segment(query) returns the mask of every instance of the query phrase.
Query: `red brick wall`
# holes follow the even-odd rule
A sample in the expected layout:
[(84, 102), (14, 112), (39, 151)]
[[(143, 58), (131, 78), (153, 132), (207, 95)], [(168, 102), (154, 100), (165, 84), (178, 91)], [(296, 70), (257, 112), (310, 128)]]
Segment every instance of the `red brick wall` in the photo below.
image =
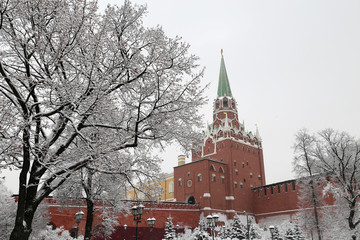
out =
[[(149, 230), (146, 219), (154, 217), (156, 220), (152, 236), (152, 239), (157, 240), (163, 239), (164, 227), (168, 217), (172, 217), (172, 221), (175, 227), (178, 223), (182, 232), (186, 226), (191, 228), (197, 226), (200, 218), (200, 208), (199, 204), (192, 205), (173, 202), (163, 202), (159, 203), (151, 202), (141, 202), (145, 207), (142, 219), (138, 226), (138, 233), (139, 239), (149, 239)], [(72, 201), (66, 206), (62, 206), (53, 199), (48, 197), (47, 201), (49, 205), (50, 221), (57, 227), (64, 226), (65, 231), (76, 227), (75, 217), (75, 213), (80, 210), (84, 212), (85, 214), (82, 221), (79, 226), (79, 232), (83, 235), (85, 231), (86, 206), (84, 201)], [(112, 234), (112, 239), (122, 239), (125, 233), (123, 227), (126, 223), (128, 227), (126, 235), (130, 238), (133, 234), (135, 236), (136, 223), (133, 219), (130, 211), (128, 214), (119, 214), (118, 218), (119, 226), (116, 227), (116, 231)], [(95, 232), (101, 222), (100, 215), (100, 210), (95, 210), (94, 229)], [(129, 205), (129, 209), (134, 205), (139, 203), (126, 201)]]
[[(253, 213), (255, 214), (257, 221), (262, 218), (272, 216), (286, 214), (296, 214), (298, 207), (298, 188), (295, 180), (274, 184), (261, 187), (252, 190), (254, 209)], [(293, 183), (295, 186), (295, 191), (293, 188)], [(287, 191), (285, 190), (287, 185)], [(278, 192), (280, 188), (280, 193)]]

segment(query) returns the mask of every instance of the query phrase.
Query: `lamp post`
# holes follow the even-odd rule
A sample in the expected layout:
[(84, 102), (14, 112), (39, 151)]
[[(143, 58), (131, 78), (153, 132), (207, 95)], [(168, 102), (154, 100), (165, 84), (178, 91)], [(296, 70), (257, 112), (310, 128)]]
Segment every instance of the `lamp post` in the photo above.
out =
[(79, 210), (75, 215), (77, 227), (76, 236), (76, 238), (78, 238), (79, 226), (80, 223), (84, 214), (85, 213)]
[(207, 219), (208, 226), (211, 230), (212, 239), (214, 240), (214, 230), (217, 225), (219, 217), (218, 215), (214, 214), (215, 215), (210, 216), (212, 215), (209, 215), (206, 217)]
[(273, 225), (271, 225), (270, 227), (269, 225), (269, 229), (271, 234), (271, 239), (273, 240), (274, 229), (275, 229)]
[(126, 235), (127, 225), (125, 224), (123, 225), (124, 229), (124, 240), (126, 239)]
[(134, 206), (131, 208), (133, 216), (134, 216), (134, 221), (136, 221), (136, 240), (138, 239), (138, 223), (141, 222), (141, 216), (143, 213), (143, 211), (145, 207), (141, 204), (137, 206)]
[(176, 238), (178, 238), (179, 233), (179, 229), (180, 227), (178, 223), (176, 226)]
[(153, 218), (148, 218), (147, 221), (148, 225), (150, 229), (150, 240), (151, 240), (152, 232), (153, 226), (154, 228), (155, 220), (157, 219)]
[(222, 233), (222, 237), (226, 238), (225, 237), (225, 227), (223, 226), (221, 226), (221, 228), (220, 232)]
[(250, 226), (248, 216), (248, 214), (245, 210), (244, 213), (246, 216), (246, 222), (247, 226), (246, 224), (247, 228), (246, 239), (250, 240), (248, 239), (250, 239), (250, 231), (249, 233), (250, 228), (249, 230)]

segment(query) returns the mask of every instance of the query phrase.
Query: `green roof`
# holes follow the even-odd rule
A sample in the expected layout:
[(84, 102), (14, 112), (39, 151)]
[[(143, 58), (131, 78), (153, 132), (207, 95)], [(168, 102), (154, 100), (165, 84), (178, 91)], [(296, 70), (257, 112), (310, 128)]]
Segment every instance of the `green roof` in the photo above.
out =
[(232, 97), (232, 95), (228, 78), (226, 70), (223, 55), (221, 50), (221, 61), (219, 78), (218, 91), (218, 97), (226, 96), (231, 97)]

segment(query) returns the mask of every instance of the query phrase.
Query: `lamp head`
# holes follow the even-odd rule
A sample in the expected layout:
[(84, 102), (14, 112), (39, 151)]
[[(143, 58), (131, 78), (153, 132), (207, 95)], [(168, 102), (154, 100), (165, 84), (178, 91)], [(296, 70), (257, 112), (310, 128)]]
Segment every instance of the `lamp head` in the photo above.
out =
[(148, 218), (147, 221), (149, 227), (153, 227), (155, 223), (155, 220), (157, 219), (153, 218)]
[(143, 211), (145, 207), (144, 205), (140, 204), (138, 207), (138, 215), (142, 215), (143, 213)]
[(274, 229), (275, 229), (273, 225), (271, 225), (270, 224), (269, 229), (272, 235), (274, 233)]
[(210, 215), (209, 215), (205, 218), (207, 219), (207, 223), (210, 224), (212, 221), (213, 217)]
[(80, 211), (79, 211), (75, 214), (76, 220), (76, 222), (78, 225), (81, 221), (84, 214), (84, 212)]
[(212, 217), (216, 225), (218, 223), (219, 217), (217, 214), (214, 214)]
[(132, 213), (134, 217), (138, 215), (138, 206), (133, 206), (131, 209)]
[(127, 229), (127, 225), (125, 224), (123, 226), (125, 231)]

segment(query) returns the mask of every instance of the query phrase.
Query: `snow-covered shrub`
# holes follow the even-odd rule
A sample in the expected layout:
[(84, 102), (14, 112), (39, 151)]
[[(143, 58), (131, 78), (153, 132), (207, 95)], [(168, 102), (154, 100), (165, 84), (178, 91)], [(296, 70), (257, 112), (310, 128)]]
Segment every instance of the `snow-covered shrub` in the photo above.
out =
[[(63, 227), (57, 228), (53, 230), (51, 226), (47, 226), (46, 229), (46, 230), (41, 231), (36, 239), (43, 240), (74, 240), (74, 238), (70, 236), (70, 235), (69, 231), (63, 229)], [(79, 235), (77, 239), (82, 240), (83, 240), (83, 236)]]

